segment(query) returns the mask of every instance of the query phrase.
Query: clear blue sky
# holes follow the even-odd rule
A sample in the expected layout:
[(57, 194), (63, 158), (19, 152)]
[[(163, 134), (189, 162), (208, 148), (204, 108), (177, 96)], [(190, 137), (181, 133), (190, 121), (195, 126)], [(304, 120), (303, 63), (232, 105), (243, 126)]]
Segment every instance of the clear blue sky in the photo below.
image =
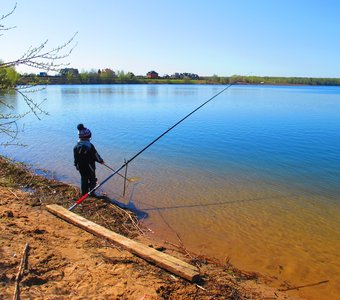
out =
[[(153, 69), (161, 75), (177, 72), (189, 72), (201, 75), (210, 75), (229, 76), (235, 74), (245, 75), (250, 74), (264, 76), (340, 77), (340, 0), (245, 0), (241, 1), (217, 0), (119, 0), (100, 0), (96, 1), (80, 0), (60, 0), (56, 1), (36, 0), (17, 0), (17, 8), (14, 14), (1, 23), (7, 26), (18, 26), (0, 37), (0, 58), (6, 61), (20, 57), (29, 46), (35, 46), (49, 38), (49, 47), (60, 45), (77, 32), (77, 46), (72, 54), (67, 60), (73, 67), (83, 70), (106, 68), (128, 71), (138, 74), (144, 74)], [(0, 15), (6, 14), (14, 5), (15, 0), (1, 1)]]

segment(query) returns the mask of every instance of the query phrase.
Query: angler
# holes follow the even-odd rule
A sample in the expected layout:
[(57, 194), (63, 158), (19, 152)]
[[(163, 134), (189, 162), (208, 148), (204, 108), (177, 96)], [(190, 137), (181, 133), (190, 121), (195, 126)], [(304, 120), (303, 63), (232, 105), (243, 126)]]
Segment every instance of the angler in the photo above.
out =
[(82, 123), (77, 126), (78, 132), (79, 140), (73, 150), (74, 156), (74, 164), (76, 168), (79, 172), (81, 176), (81, 189), (82, 195), (89, 194), (94, 197), (96, 197), (95, 191), (93, 190), (96, 185), (97, 181), (95, 170), (96, 169), (95, 164), (96, 162), (104, 164), (104, 160), (100, 156), (95, 147), (90, 141), (92, 135), (91, 131), (87, 128), (86, 129)]

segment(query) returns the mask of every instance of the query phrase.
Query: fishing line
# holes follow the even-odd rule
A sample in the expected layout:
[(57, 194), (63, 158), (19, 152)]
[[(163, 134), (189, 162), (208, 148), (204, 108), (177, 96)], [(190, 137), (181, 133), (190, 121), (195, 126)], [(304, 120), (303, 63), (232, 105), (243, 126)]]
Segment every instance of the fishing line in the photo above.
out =
[(141, 150), (128, 160), (124, 162), (124, 164), (108, 177), (100, 183), (87, 193), (85, 194), (74, 203), (69, 209), (69, 211), (73, 209), (90, 195), (101, 186), (104, 184), (115, 175), (141, 154), (155, 143), (165, 135), (185, 120), (208, 103), (221, 94), (231, 87), (234, 83), (231, 83), (226, 87), (216, 94), (203, 103), (173, 125), (165, 131)]

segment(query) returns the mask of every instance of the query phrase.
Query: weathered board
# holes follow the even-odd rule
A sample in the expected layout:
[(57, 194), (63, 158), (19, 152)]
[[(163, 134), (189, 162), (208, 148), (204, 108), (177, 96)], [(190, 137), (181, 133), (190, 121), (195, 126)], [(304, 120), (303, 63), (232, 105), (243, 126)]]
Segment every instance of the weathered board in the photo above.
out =
[(115, 243), (118, 244), (126, 249), (130, 252), (168, 271), (192, 282), (196, 282), (199, 280), (200, 276), (195, 266), (193, 266), (174, 257), (156, 250), (152, 248), (123, 236), (107, 229), (74, 213), (61, 206), (52, 204), (46, 206), (49, 212), (93, 234), (97, 236), (102, 237)]

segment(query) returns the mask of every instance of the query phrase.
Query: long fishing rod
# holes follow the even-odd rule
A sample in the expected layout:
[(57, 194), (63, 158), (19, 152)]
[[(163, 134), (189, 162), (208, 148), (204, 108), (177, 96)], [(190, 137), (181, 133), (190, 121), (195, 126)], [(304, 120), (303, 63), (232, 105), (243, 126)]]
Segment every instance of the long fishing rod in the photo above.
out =
[(207, 104), (215, 98), (221, 94), (233, 85), (233, 84), (234, 83), (230, 84), (219, 92), (203, 103), (172, 126), (165, 131), (160, 135), (141, 150), (128, 160), (119, 168), (113, 173), (100, 183), (98, 184), (91, 190), (76, 201), (68, 210), (72, 210), (90, 195), (101, 186), (104, 184), (116, 174), (141, 154), (150, 147), (156, 142), (173, 129), (185, 120), (190, 116)]

